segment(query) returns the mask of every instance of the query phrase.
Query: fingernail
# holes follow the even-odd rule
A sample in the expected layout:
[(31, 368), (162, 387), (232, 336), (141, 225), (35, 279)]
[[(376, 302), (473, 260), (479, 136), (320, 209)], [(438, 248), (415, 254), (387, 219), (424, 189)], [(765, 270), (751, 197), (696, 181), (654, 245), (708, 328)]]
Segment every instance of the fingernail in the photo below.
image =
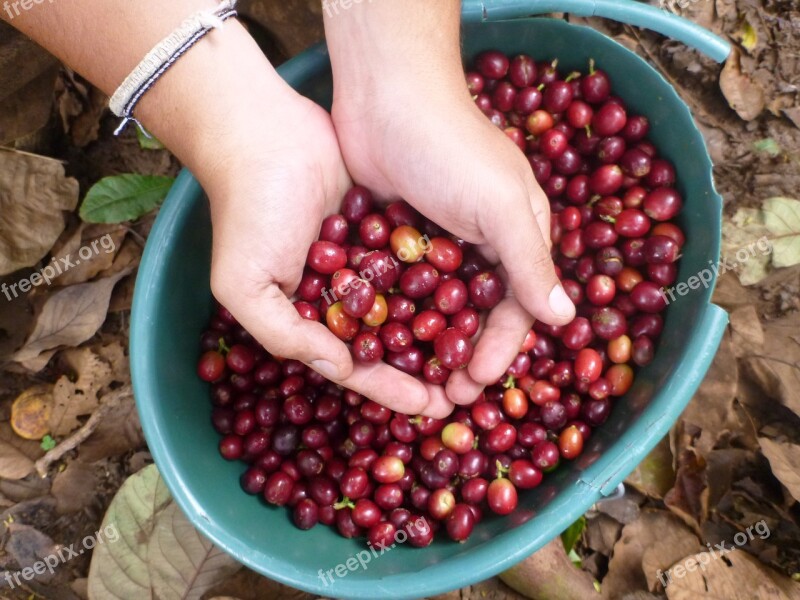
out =
[(549, 297), (549, 305), (552, 311), (557, 315), (561, 317), (569, 317), (575, 314), (575, 307), (563, 288), (561, 284), (557, 284), (552, 290)]
[(317, 372), (324, 377), (328, 379), (340, 379), (340, 372), (338, 367), (332, 363), (326, 360), (315, 360), (317, 361), (312, 361), (310, 366)]

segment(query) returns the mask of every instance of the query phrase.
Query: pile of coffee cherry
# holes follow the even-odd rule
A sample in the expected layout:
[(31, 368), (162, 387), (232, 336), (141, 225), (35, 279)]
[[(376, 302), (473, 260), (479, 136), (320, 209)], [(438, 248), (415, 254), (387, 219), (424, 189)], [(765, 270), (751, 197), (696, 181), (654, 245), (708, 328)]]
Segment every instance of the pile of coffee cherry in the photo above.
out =
[[(645, 117), (628, 114), (623, 101), (611, 95), (609, 76), (591, 64), (588, 74), (558, 72), (558, 65), (492, 51), (479, 55), (466, 80), (479, 108), (526, 154), (536, 178), (550, 198), (552, 253), (561, 282), (578, 309), (576, 318), (565, 327), (536, 323), (503, 378), (485, 390), (476, 401), (442, 420), (396, 413), (352, 391), (337, 386), (298, 361), (273, 357), (220, 305), (202, 337), (198, 376), (211, 384), (213, 426), (222, 437), (218, 450), (225, 459), (246, 463), (240, 486), (271, 504), (290, 507), (295, 525), (306, 530), (319, 523), (335, 527), (345, 538), (364, 536), (372, 546), (391, 545), (400, 529), (407, 529), (409, 544), (424, 548), (441, 529), (454, 541), (464, 542), (488, 511), (505, 516), (517, 509), (518, 491), (534, 488), (563, 460), (578, 458), (593, 429), (606, 421), (614, 403), (633, 385), (634, 368), (652, 361), (666, 303), (662, 288), (674, 284), (684, 235), (673, 220), (683, 206), (672, 166), (646, 138), (649, 126)], [(379, 208), (368, 190), (356, 185), (345, 196), (341, 213), (327, 217), (310, 252), (294, 306), (303, 318), (322, 322), (351, 348), (356, 362), (381, 361), (433, 384), (444, 385), (453, 371), (467, 367), (482, 319), (506, 295), (503, 281), (473, 247), (442, 230), (403, 201)], [(430, 527), (407, 527), (423, 519)]]

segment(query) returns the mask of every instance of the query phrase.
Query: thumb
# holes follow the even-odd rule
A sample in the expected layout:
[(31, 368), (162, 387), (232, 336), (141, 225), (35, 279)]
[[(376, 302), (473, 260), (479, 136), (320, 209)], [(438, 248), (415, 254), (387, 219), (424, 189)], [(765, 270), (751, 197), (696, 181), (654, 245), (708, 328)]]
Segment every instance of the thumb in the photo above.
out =
[(230, 305), (230, 309), (237, 317), (242, 325), (272, 354), (286, 358), (296, 359), (306, 364), (326, 378), (337, 381), (349, 377), (354, 369), (350, 353), (344, 344), (321, 323), (303, 319), (286, 296), (275, 284), (266, 287), (261, 295)]
[(536, 319), (552, 325), (563, 325), (568, 323), (575, 317), (575, 307), (567, 295), (557, 277), (548, 245), (531, 207), (530, 201), (526, 201), (522, 210), (496, 211), (489, 222), (485, 235), (489, 244), (496, 249), (499, 258), (508, 275), (508, 279), (518, 302)]

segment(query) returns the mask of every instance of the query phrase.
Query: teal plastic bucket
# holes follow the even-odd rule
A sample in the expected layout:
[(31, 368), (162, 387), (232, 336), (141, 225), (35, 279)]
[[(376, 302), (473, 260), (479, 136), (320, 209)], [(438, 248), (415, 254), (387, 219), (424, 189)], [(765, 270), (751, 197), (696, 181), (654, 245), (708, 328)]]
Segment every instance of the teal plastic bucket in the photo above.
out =
[[(371, 556), (365, 568), (346, 569), (346, 576), (324, 581), (320, 573), (346, 564), (366, 548), (362, 540), (347, 540), (323, 525), (304, 533), (293, 526), (287, 509), (270, 507), (240, 491), (238, 481), (243, 465), (224, 461), (217, 452), (218, 434), (211, 428), (208, 389), (195, 375), (199, 335), (211, 314), (212, 300), (209, 286), (211, 231), (206, 199), (194, 177), (184, 170), (172, 190), (153, 229), (139, 270), (132, 318), (131, 349), (134, 388), (144, 432), (156, 463), (177, 503), (200, 531), (243, 563), (274, 580), (324, 596), (347, 598), (414, 598), (433, 595), (489, 578), (523, 559), (563, 531), (597, 501), (611, 493), (673, 425), (705, 375), (727, 323), (727, 314), (711, 303), (712, 287), (700, 288), (670, 304), (655, 361), (640, 372), (628, 395), (618, 400), (609, 421), (592, 435), (581, 458), (560, 468), (537, 489), (521, 494), (519, 511), (506, 518), (490, 517), (478, 525), (468, 543), (458, 544), (442, 540), (423, 550), (400, 545), (381, 556)], [(653, 28), (700, 49), (719, 61), (728, 54), (728, 45), (700, 28), (652, 7), (619, 1), (509, 1), (464, 3), (464, 50), (467, 61), (480, 51), (494, 47), (510, 54), (525, 52), (539, 59), (558, 57), (563, 69), (586, 69), (590, 58), (610, 74), (615, 90), (634, 111), (650, 118), (653, 142), (675, 164), (686, 203), (680, 222), (688, 235), (677, 281), (686, 281), (719, 259), (722, 203), (713, 186), (711, 161), (689, 111), (668, 83), (640, 58), (596, 31), (554, 20), (528, 17), (553, 10), (608, 17)], [(281, 67), (281, 74), (298, 90), (326, 106), (331, 98), (330, 67), (325, 47), (316, 47)]]

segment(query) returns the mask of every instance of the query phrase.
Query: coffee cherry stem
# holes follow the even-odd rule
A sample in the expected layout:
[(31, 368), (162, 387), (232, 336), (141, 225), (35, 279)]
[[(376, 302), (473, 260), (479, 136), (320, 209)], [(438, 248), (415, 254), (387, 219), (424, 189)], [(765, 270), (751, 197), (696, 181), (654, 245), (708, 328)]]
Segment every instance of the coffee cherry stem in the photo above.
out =
[(224, 356), (228, 356), (226, 355), (230, 352), (230, 348), (225, 342), (224, 337), (220, 336), (218, 343), (218, 352)]
[(509, 473), (509, 469), (503, 466), (500, 460), (496, 460), (496, 478), (498, 479), (505, 478), (503, 477)]
[(516, 382), (515, 378), (511, 375), (508, 375), (504, 382), (503, 381), (502, 386), (506, 389), (511, 389), (516, 387)]
[(342, 509), (347, 508), (353, 509), (355, 507), (355, 503), (346, 496), (344, 496), (342, 500), (338, 502), (333, 505), (334, 509), (338, 511)]

